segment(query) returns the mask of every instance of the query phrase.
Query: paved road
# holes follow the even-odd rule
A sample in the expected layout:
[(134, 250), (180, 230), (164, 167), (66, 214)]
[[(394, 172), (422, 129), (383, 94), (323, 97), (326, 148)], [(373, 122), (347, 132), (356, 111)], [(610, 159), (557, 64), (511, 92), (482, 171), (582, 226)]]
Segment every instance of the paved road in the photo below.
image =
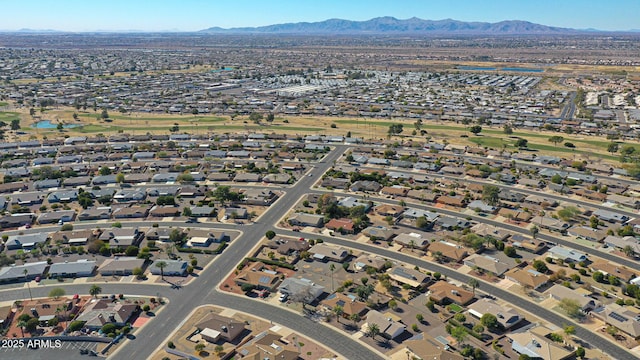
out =
[[(515, 306), (526, 310), (545, 320), (558, 326), (567, 325), (572, 325), (576, 327), (576, 336), (595, 347), (618, 359), (630, 359), (635, 358), (633, 354), (613, 344), (577, 323), (554, 312), (522, 298), (489, 283), (482, 281), (480, 288), (485, 292), (495, 296)], [(472, 277), (447, 267), (398, 252), (385, 249), (373, 245), (332, 237), (314, 235), (314, 238), (322, 238), (325, 242), (363, 251), (372, 254), (380, 255), (384, 258), (408, 264), (415, 265), (433, 272), (439, 272), (447, 277), (467, 284)], [(283, 235), (296, 236), (297, 233), (279, 229), (278, 232)]]

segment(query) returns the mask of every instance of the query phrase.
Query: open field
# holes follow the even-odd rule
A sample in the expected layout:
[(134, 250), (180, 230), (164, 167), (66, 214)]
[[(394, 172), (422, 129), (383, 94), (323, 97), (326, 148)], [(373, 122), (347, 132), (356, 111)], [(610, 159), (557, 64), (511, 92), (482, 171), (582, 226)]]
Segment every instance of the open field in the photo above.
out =
[[(405, 119), (376, 119), (292, 116), (278, 117), (271, 123), (255, 124), (246, 117), (237, 117), (233, 120), (228, 116), (206, 115), (207, 116), (156, 114), (113, 114), (108, 121), (99, 118), (99, 112), (78, 112), (78, 120), (73, 120), (73, 109), (59, 109), (47, 111), (40, 116), (44, 119), (52, 119), (54, 123), (58, 121), (79, 126), (75, 128), (65, 129), (61, 132), (56, 129), (36, 129), (32, 127), (35, 121), (26, 112), (0, 112), (0, 120), (8, 123), (13, 119), (21, 119), (22, 130), (28, 133), (25, 137), (46, 137), (101, 134), (106, 135), (124, 132), (133, 134), (154, 133), (166, 133), (178, 123), (179, 132), (204, 133), (257, 132), (269, 133), (273, 132), (304, 136), (309, 134), (342, 135), (349, 133), (355, 137), (386, 139), (389, 126), (393, 124), (404, 124), (402, 139), (445, 141), (452, 144), (467, 146), (476, 146), (513, 151), (522, 151), (513, 146), (518, 138), (528, 139), (528, 149), (543, 154), (565, 157), (570, 156), (580, 159), (600, 159), (610, 161), (618, 161), (618, 155), (607, 153), (607, 147), (610, 142), (603, 138), (592, 136), (560, 134), (565, 140), (556, 146), (547, 140), (558, 133), (546, 131), (515, 131), (509, 136), (505, 135), (501, 128), (484, 126), (480, 135), (476, 136), (470, 133), (467, 126), (450, 122), (424, 122), (420, 129), (428, 131), (425, 136), (411, 135), (414, 128), (414, 121)], [(574, 150), (563, 146), (564, 142), (572, 142), (575, 146)], [(635, 146), (640, 152), (640, 143), (629, 143)]]

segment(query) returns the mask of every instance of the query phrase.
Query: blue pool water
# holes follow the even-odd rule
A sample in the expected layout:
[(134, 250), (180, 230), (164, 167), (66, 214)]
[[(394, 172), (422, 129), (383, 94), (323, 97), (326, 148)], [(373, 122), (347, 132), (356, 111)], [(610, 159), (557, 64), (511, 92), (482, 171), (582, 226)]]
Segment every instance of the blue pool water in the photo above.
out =
[[(50, 120), (43, 120), (36, 122), (33, 126), (33, 128), (38, 129), (53, 129), (57, 128), (57, 124), (52, 123)], [(63, 128), (74, 128), (79, 126), (81, 125), (73, 124), (65, 124), (64, 123)]]

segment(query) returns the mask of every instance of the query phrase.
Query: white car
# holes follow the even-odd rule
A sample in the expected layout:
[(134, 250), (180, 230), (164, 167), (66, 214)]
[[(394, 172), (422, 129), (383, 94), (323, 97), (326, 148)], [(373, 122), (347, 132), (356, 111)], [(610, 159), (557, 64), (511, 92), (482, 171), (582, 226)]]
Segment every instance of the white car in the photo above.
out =
[(286, 293), (281, 293), (281, 294), (278, 300), (281, 302), (283, 302), (287, 301), (288, 297), (288, 294)]

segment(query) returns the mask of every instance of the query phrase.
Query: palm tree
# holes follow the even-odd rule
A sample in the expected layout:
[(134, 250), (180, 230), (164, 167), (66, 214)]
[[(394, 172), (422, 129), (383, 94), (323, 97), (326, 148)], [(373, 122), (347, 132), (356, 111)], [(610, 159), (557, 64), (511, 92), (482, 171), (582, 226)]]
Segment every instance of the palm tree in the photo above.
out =
[(27, 276), (28, 274), (28, 270), (24, 268), (23, 273), (25, 277), (25, 280), (27, 283), (28, 288), (30, 297), (30, 300), (33, 300), (32, 295), (32, 293), (30, 287), (30, 281), (29, 281)]
[(338, 305), (337, 305), (331, 310), (335, 313), (337, 322), (340, 323), (340, 316), (341, 318), (344, 313), (344, 310), (342, 306)]
[(22, 338), (24, 338), (24, 329), (26, 328), (27, 324), (27, 322), (23, 320), (22, 320), (18, 322), (18, 326), (20, 329), (22, 334)]
[(97, 296), (102, 292), (102, 288), (99, 286), (95, 284), (93, 285), (92, 285), (89, 291), (90, 295), (95, 296), (93, 297), (97, 299)]
[(473, 278), (468, 281), (468, 285), (472, 287), (473, 291), (473, 295), (475, 296), (475, 291), (480, 285), (479, 281), (477, 279)]
[(367, 335), (372, 337), (375, 341), (375, 337), (380, 334), (380, 329), (378, 325), (374, 323), (370, 324), (368, 324)]
[(354, 323), (354, 327), (356, 326), (359, 321), (361, 321), (361, 318), (359, 314), (355, 313), (350, 316), (350, 321), (351, 319)]
[(331, 274), (331, 280), (332, 288), (331, 286), (332, 294), (334, 291), (334, 286), (333, 275), (335, 268), (335, 264), (331, 263), (329, 267)]
[(156, 262), (155, 266), (159, 268), (161, 272), (161, 279), (164, 280), (164, 275), (163, 271), (164, 269), (168, 264), (164, 261), (160, 261)]

